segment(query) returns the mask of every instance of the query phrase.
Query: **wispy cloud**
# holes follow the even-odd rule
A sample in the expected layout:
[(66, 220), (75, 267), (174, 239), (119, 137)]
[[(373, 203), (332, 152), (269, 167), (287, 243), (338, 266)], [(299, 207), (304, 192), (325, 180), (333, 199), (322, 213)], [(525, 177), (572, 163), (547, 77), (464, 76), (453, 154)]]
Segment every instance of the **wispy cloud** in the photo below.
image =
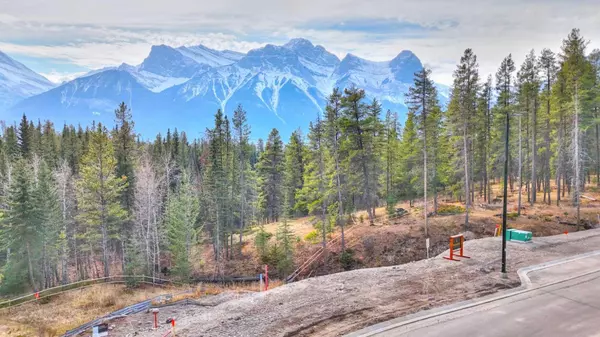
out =
[(377, 36), (385, 36), (394, 35), (409, 38), (418, 36), (423, 37), (429, 33), (458, 26), (458, 23), (453, 21), (433, 22), (425, 24), (390, 18), (351, 18), (346, 20), (335, 22), (326, 21), (308, 22), (300, 28), (322, 31), (358, 32)]
[[(597, 28), (600, 17), (596, 0), (559, 1), (555, 0), (506, 0), (501, 2), (494, 0), (326, 0), (305, 0), (298, 2), (275, 0), (225, 0), (221, 1), (173, 0), (166, 2), (139, 0), (55, 0), (48, 2), (33, 0), (0, 0), (0, 49), (14, 55), (58, 60), (89, 69), (118, 65), (122, 62), (137, 64), (141, 62), (153, 44), (184, 45), (203, 44), (213, 48), (245, 51), (269, 43), (282, 43), (292, 37), (305, 37), (324, 46), (342, 58), (348, 52), (376, 60), (389, 60), (404, 49), (410, 49), (434, 69), (434, 79), (450, 84), (454, 67), (465, 48), (473, 48), (479, 58), (480, 67), (484, 76), (495, 71), (503, 57), (511, 52), (519, 63), (529, 50), (547, 47), (557, 50), (561, 41), (573, 27), (581, 28), (583, 35), (592, 42), (589, 48), (600, 47), (600, 32)], [(50, 73), (52, 68), (46, 66), (35, 70)]]
[(39, 73), (43, 76), (52, 82), (58, 84), (60, 84), (64, 82), (73, 80), (74, 79), (87, 73), (88, 72), (59, 72), (55, 70), (51, 70), (50, 72), (46, 73)]

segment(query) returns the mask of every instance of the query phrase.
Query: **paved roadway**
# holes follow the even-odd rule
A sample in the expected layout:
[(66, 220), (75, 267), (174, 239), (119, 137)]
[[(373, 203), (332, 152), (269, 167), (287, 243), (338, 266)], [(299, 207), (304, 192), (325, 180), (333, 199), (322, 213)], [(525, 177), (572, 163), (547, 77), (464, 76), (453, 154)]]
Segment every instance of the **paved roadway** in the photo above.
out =
[[(600, 337), (600, 256), (594, 256), (532, 272), (529, 274), (534, 290), (524, 291), (515, 291), (515, 295), (496, 300), (488, 297), (489, 302), (448, 313), (443, 309), (438, 311), (444, 314), (438, 315), (425, 312), (379, 324), (352, 334), (349, 336), (406, 337), (428, 337), (432, 336), (455, 337), (475, 336), (488, 337), (566, 337)], [(572, 279), (563, 282), (555, 283), (568, 278)], [(460, 308), (460, 305), (452, 309)]]

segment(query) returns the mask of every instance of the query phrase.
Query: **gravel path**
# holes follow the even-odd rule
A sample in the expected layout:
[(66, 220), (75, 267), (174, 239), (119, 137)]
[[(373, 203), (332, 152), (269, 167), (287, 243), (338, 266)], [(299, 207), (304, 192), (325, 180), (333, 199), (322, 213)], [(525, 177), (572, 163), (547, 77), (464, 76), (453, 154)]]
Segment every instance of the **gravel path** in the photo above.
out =
[[(594, 250), (600, 247), (600, 228), (564, 235), (535, 238), (533, 243), (525, 244), (508, 242), (507, 255), (509, 275), (507, 279), (500, 278), (501, 238), (489, 238), (466, 241), (464, 253), (472, 258), (458, 262), (449, 261), (442, 258), (447, 252), (431, 259), (390, 267), (357, 270), (308, 279), (276, 288), (267, 292), (243, 294), (212, 307), (184, 306), (160, 313), (162, 317), (176, 317), (177, 336), (338, 336), (386, 320), (423, 310), (490, 294), (503, 289), (519, 286), (520, 282), (516, 272), (519, 268)], [(114, 336), (162, 336), (168, 328), (165, 324), (159, 331), (136, 328), (134, 324), (117, 324)], [(131, 318), (143, 322), (151, 321), (151, 313)]]

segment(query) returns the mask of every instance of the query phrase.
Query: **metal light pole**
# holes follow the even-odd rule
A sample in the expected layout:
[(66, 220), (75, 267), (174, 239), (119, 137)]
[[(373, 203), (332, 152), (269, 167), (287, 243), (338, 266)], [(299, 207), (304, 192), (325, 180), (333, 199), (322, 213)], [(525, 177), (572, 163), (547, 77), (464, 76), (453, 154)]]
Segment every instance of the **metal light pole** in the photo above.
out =
[(502, 273), (506, 275), (506, 238), (507, 216), (507, 199), (508, 195), (507, 191), (508, 183), (508, 174), (509, 152), (509, 123), (510, 119), (508, 110), (506, 114), (505, 147), (504, 174), (504, 181), (503, 202), (502, 225)]

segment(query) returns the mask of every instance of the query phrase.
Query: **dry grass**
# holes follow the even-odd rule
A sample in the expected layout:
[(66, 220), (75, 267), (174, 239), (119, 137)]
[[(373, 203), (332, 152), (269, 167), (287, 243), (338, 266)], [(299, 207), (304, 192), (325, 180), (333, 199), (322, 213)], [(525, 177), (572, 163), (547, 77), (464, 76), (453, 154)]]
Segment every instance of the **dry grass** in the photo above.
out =
[[(122, 285), (110, 284), (96, 285), (83, 289), (75, 290), (54, 296), (46, 303), (29, 303), (13, 308), (0, 311), (0, 336), (59, 336), (69, 330), (124, 307), (164, 294), (180, 293), (172, 297), (171, 301), (176, 301), (188, 298), (198, 299), (206, 296), (219, 294), (225, 292), (236, 292), (259, 291), (258, 281), (253, 283), (238, 283), (225, 285), (207, 284), (197, 284), (189, 293), (183, 293), (187, 288), (178, 287), (160, 288), (147, 286), (131, 290)], [(277, 287), (283, 283), (279, 281), (270, 281), (269, 288)]]
[(74, 328), (94, 319), (119, 309), (168, 292), (176, 292), (177, 288), (142, 287), (134, 290), (127, 289), (124, 285), (116, 284), (106, 284), (104, 285), (96, 285), (83, 289), (70, 291), (50, 298), (39, 303), (30, 303), (0, 311), (0, 332), (4, 336), (58, 336), (70, 329)]

